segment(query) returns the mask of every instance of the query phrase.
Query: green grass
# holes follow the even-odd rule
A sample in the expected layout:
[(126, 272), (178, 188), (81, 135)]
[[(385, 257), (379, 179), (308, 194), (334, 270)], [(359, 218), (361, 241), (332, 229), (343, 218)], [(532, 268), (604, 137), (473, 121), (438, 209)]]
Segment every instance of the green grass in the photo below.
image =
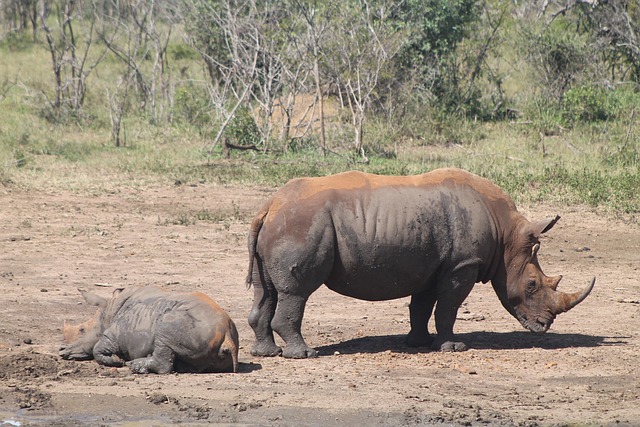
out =
[[(475, 125), (477, 138), (460, 144), (440, 144), (426, 145), (409, 143), (396, 147), (397, 153), (394, 158), (372, 155), (367, 165), (347, 151), (348, 142), (323, 157), (317, 149), (309, 148), (284, 154), (247, 152), (234, 152), (228, 160), (216, 151), (209, 161), (205, 153), (209, 143), (194, 131), (189, 132), (182, 127), (154, 128), (139, 120), (139, 133), (131, 138), (128, 146), (117, 148), (110, 145), (108, 131), (69, 125), (53, 125), (36, 120), (29, 130), (15, 120), (3, 123), (0, 133), (0, 180), (4, 185), (19, 188), (97, 194), (116, 191), (120, 188), (193, 183), (280, 186), (290, 179), (301, 176), (318, 176), (355, 169), (378, 174), (413, 174), (448, 166), (461, 167), (491, 179), (506, 190), (518, 203), (542, 203), (556, 205), (584, 204), (602, 209), (613, 214), (635, 215), (640, 213), (640, 165), (637, 139), (627, 139), (625, 129), (609, 130), (605, 138), (589, 129), (570, 130), (559, 136), (544, 137), (518, 125), (502, 124)], [(204, 218), (190, 215), (187, 221), (208, 219)], [(1, 114), (7, 106), (0, 106)]]

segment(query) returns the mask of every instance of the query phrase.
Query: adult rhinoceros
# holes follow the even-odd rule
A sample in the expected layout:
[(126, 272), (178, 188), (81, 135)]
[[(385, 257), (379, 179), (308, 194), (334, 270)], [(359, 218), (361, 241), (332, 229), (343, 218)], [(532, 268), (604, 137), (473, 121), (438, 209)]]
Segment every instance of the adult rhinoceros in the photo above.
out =
[[(526, 328), (534, 332), (546, 332), (558, 314), (569, 310), (586, 298), (594, 286), (595, 277), (583, 292), (568, 294), (555, 290), (562, 276), (548, 277), (541, 270), (537, 257), (540, 235), (553, 227), (560, 217), (532, 223), (518, 212), (514, 203), (506, 193), (488, 180), (461, 170), (448, 168), (413, 176), (381, 176), (357, 172), (349, 172), (325, 177), (294, 179), (281, 188), (265, 205), (253, 219), (248, 240), (250, 260), (247, 283), (254, 286), (254, 303), (248, 321), (257, 336), (252, 351), (253, 355), (301, 358), (316, 356), (317, 352), (306, 344), (301, 334), (301, 326), (306, 300), (323, 284), (341, 294), (364, 300), (386, 300), (411, 296), (409, 309), (411, 326), (406, 342), (411, 346), (430, 346), (445, 351), (461, 351), (467, 348), (464, 343), (455, 341), (453, 328), (458, 308), (476, 283), (490, 281), (503, 306)], [(435, 305), (436, 340), (428, 333), (427, 324)], [(286, 345), (283, 350), (275, 344), (273, 330), (284, 339)]]
[(108, 366), (123, 366), (126, 361), (133, 372), (140, 373), (168, 373), (175, 370), (183, 372), (204, 372), (237, 371), (238, 357), (238, 335), (235, 325), (226, 312), (208, 296), (199, 292), (185, 293), (168, 292), (152, 286), (136, 287), (115, 290), (111, 299), (103, 298), (95, 294), (81, 290), (81, 294), (88, 303), (99, 307), (95, 315), (86, 322), (75, 326), (65, 323), (63, 332), (65, 344), (60, 351), (61, 358), (79, 360), (95, 358), (98, 363)]

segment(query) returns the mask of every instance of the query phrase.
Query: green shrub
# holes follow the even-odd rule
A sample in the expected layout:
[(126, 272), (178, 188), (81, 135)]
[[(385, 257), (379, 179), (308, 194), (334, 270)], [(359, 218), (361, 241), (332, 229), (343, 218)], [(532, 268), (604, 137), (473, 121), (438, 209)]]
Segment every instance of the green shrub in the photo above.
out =
[(176, 89), (174, 104), (174, 118), (178, 120), (189, 124), (196, 125), (201, 127), (210, 123), (211, 119), (210, 114), (211, 108), (209, 99), (204, 88), (197, 86), (191, 82), (181, 86)]
[(258, 126), (248, 108), (244, 107), (240, 107), (236, 111), (235, 115), (226, 127), (224, 134), (232, 143), (240, 145), (249, 145), (256, 144), (261, 140)]
[(587, 37), (577, 33), (571, 25), (562, 19), (557, 19), (551, 26), (540, 29), (533, 26), (525, 27), (518, 38), (517, 44), (523, 52), (527, 52), (525, 59), (532, 68), (538, 80), (539, 89), (543, 96), (553, 98), (560, 104), (566, 91), (570, 89), (575, 82), (580, 80), (581, 76), (589, 66), (592, 59)]
[(24, 167), (27, 163), (28, 159), (27, 154), (22, 150), (18, 149), (14, 152), (15, 166), (19, 168)]
[(618, 99), (614, 96), (614, 92), (605, 88), (591, 84), (576, 86), (566, 91), (563, 101), (563, 118), (569, 123), (574, 123), (578, 121), (586, 122), (608, 120), (616, 117), (619, 109), (619, 104)]
[(196, 50), (183, 43), (177, 44), (170, 44), (167, 48), (167, 52), (170, 58), (171, 58), (175, 61), (184, 60), (198, 60), (200, 57)]
[(12, 31), (0, 38), (0, 49), (6, 49), (13, 52), (25, 51), (31, 49), (35, 45), (32, 34), (26, 32), (22, 32)]

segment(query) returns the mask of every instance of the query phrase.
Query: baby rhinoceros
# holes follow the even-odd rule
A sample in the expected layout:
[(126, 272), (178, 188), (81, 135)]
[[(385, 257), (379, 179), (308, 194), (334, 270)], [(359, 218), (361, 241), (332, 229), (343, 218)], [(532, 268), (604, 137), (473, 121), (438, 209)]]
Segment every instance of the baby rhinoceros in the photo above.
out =
[(78, 289), (89, 304), (99, 306), (96, 314), (86, 322), (75, 326), (64, 323), (64, 343), (59, 355), (65, 359), (78, 360), (94, 359), (99, 363), (107, 366), (120, 367), (126, 364), (136, 373), (201, 372), (237, 372), (238, 358), (238, 334), (235, 324), (224, 310), (209, 297), (200, 292), (186, 293), (169, 292), (152, 286), (117, 289), (109, 299)]

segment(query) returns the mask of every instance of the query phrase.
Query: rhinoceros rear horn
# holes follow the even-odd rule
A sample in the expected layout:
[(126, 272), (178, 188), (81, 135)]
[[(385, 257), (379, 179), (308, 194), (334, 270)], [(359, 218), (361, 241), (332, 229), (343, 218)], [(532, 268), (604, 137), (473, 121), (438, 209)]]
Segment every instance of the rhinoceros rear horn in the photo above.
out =
[(589, 295), (595, 284), (596, 277), (593, 277), (590, 283), (582, 292), (570, 293), (568, 294), (559, 292), (558, 299), (558, 303), (555, 309), (555, 314), (559, 314), (567, 311), (571, 309), (580, 303)]

